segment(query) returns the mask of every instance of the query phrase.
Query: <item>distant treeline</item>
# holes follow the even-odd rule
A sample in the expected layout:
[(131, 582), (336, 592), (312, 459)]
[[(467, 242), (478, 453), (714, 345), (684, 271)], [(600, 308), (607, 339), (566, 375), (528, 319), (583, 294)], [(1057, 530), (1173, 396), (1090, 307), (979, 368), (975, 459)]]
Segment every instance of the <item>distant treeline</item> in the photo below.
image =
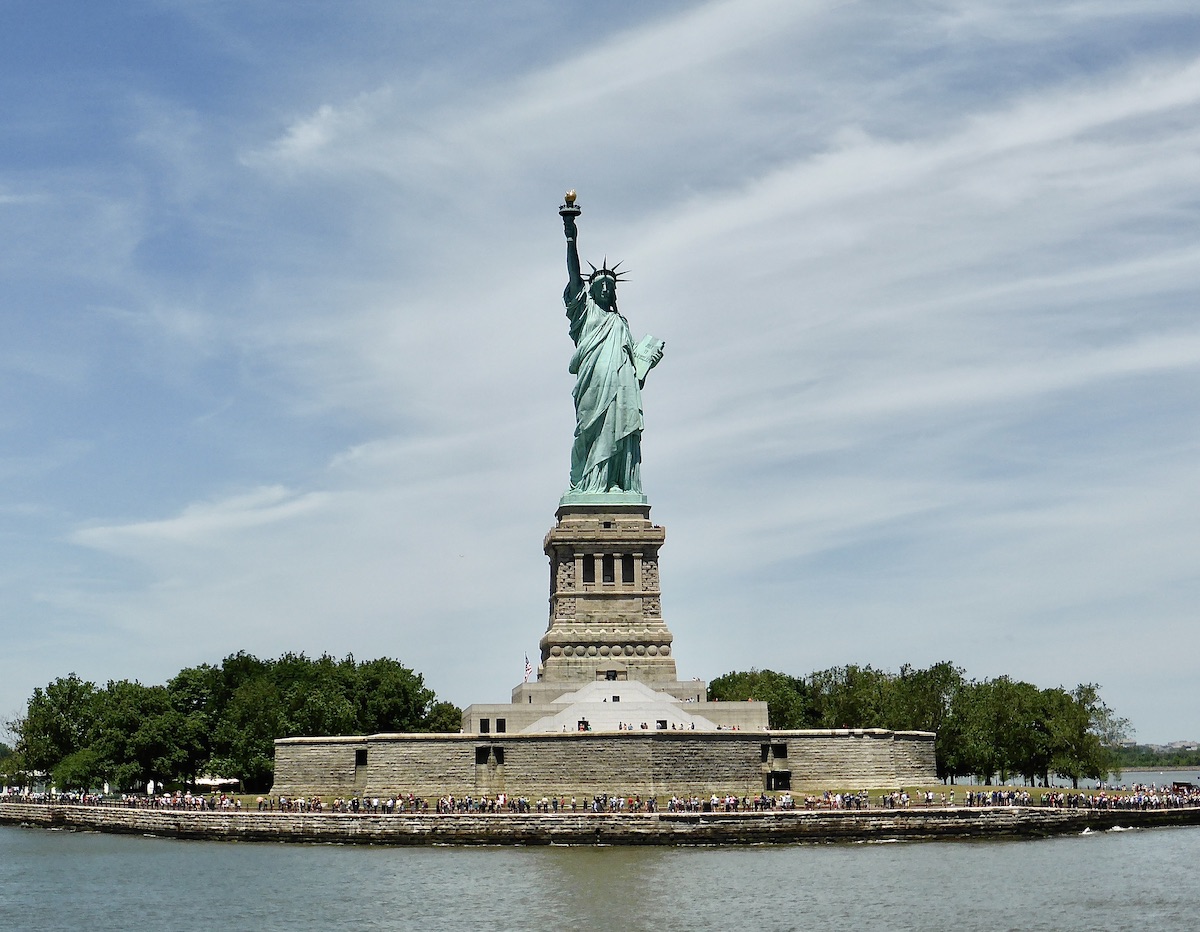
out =
[(752, 699), (768, 701), (770, 727), (778, 729), (833, 728), (877, 728), (936, 732), (936, 766), (941, 779), (977, 776), (987, 783), (996, 775), (1003, 784), (1020, 775), (1028, 784), (1046, 784), (1051, 773), (1074, 782), (1082, 778), (1100, 779), (1120, 767), (1119, 746), (1130, 729), (1127, 721), (1119, 718), (1101, 701), (1097, 685), (1080, 685), (1069, 691), (1060, 687), (1045, 689), (1004, 676), (989, 680), (968, 680), (962, 669), (946, 661), (921, 670), (904, 665), (898, 674), (865, 666), (837, 667), (797, 677), (768, 670), (729, 673), (710, 682), (709, 699), (728, 701)]
[(1121, 769), (1180, 769), (1200, 767), (1200, 749), (1161, 749), (1143, 745), (1124, 745), (1119, 749), (1118, 756)]
[(191, 784), (200, 775), (211, 774), (240, 779), (248, 791), (267, 790), (273, 779), (273, 742), (277, 737), (402, 732), (459, 731), (461, 709), (438, 699), (419, 674), (389, 658), (358, 662), (350, 655), (340, 661), (326, 655), (316, 659), (290, 653), (269, 661), (241, 652), (227, 657), (219, 666), (203, 665), (182, 670), (164, 686), (120, 680), (99, 687), (72, 674), (35, 690), (22, 716), (7, 725), (17, 740), (2, 768), (13, 783), (30, 773), (48, 774), (59, 790), (99, 788), (107, 782), (114, 791), (141, 788), (150, 780), (171, 785)]

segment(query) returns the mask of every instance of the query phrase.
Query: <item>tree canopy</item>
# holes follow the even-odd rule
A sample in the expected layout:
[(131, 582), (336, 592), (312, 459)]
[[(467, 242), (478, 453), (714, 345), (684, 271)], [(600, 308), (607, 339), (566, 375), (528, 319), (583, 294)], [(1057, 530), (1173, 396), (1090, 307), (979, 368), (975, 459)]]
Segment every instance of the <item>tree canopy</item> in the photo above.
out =
[(936, 732), (935, 759), (939, 777), (953, 781), (957, 777), (978, 776), (988, 783), (994, 775), (1004, 782), (1017, 775), (1032, 783), (1047, 783), (1051, 772), (1078, 784), (1080, 778), (1103, 779), (1120, 766), (1119, 746), (1129, 731), (1129, 722), (1119, 718), (1100, 699), (1098, 686), (1086, 683), (1069, 690), (1059, 687), (1045, 689), (1004, 676), (989, 680), (968, 680), (962, 669), (944, 661), (922, 670), (905, 665), (898, 673), (851, 665), (827, 669), (799, 677), (768, 670), (729, 673), (710, 682), (709, 699), (724, 701), (754, 699), (769, 702), (769, 725), (775, 729), (868, 727)]
[[(217, 666), (206, 664), (182, 670), (165, 685), (146, 685), (130, 680), (109, 681), (102, 688), (71, 673), (35, 690), (23, 715), (9, 725), (17, 746), (0, 745), (0, 773), (11, 782), (18, 773), (48, 774), (59, 788), (139, 788), (149, 781), (187, 785), (206, 772), (242, 780), (247, 790), (262, 791), (272, 783), (274, 739), (289, 736), (458, 731), (462, 710), (436, 697), (419, 674), (389, 658), (361, 661), (289, 654), (266, 661), (240, 651)], [(1047, 783), (1050, 773), (1074, 781), (1101, 778), (1133, 760), (1119, 748), (1130, 726), (1103, 703), (1096, 685), (1042, 688), (1004, 676), (982, 680), (967, 679), (962, 669), (943, 661), (921, 670), (905, 665), (896, 673), (853, 664), (796, 676), (769, 670), (734, 671), (711, 681), (708, 698), (722, 701), (761, 700), (769, 703), (769, 724), (772, 729), (865, 727), (936, 732), (936, 768), (943, 779), (973, 776)]]
[(50, 775), (59, 789), (95, 788), (105, 783), (122, 790), (144, 786), (149, 780), (170, 784), (188, 784), (206, 772), (242, 780), (248, 791), (268, 789), (273, 777), (274, 739), (283, 737), (394, 732), (458, 731), (461, 712), (455, 705), (437, 699), (418, 673), (387, 657), (358, 663), (351, 655), (341, 660), (325, 655), (315, 659), (291, 652), (269, 661), (241, 652), (225, 658), (219, 667), (206, 664), (182, 670), (165, 685), (146, 685), (130, 680), (110, 681), (101, 688), (72, 673), (34, 691), (23, 715), (9, 725), (17, 740), (9, 768), (16, 762), (23, 771)]

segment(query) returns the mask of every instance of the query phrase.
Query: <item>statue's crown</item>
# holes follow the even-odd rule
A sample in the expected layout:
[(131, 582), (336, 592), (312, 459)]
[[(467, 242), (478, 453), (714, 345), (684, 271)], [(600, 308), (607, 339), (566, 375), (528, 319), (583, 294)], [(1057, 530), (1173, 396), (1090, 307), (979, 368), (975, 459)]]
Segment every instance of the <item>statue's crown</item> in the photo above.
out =
[(610, 277), (615, 281), (622, 281), (627, 280), (621, 277), (623, 273), (618, 271), (623, 260), (617, 262), (611, 269), (607, 265), (607, 256), (603, 261), (602, 266), (598, 268), (589, 261), (588, 263), (592, 270), (588, 280), (590, 284), (599, 277), (606, 276)]

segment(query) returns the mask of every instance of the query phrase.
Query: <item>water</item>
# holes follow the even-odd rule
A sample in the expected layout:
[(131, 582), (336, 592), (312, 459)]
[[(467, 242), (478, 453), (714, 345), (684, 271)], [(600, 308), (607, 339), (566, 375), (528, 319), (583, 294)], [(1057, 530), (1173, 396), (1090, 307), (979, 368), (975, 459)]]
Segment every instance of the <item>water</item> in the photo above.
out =
[(1110, 775), (1109, 782), (1119, 784), (1123, 783), (1128, 784), (1135, 782), (1146, 784), (1168, 785), (1173, 782), (1188, 782), (1200, 785), (1200, 766), (1192, 768), (1177, 770), (1154, 770), (1132, 769), (1123, 771), (1119, 777), (1115, 774)]
[(1056, 930), (1190, 930), (1195, 928), (1196, 868), (1200, 861), (1200, 828), (1118, 831), (1034, 841), (898, 843), (740, 848), (386, 848), (197, 842), (0, 827), (0, 930), (140, 930), (327, 930), (332, 929), (513, 930), (827, 930)]
[[(1127, 786), (1137, 783), (1146, 785), (1169, 786), (1174, 782), (1190, 783), (1200, 785), (1200, 766), (1194, 768), (1178, 770), (1156, 770), (1130, 769), (1119, 773), (1110, 773), (1106, 781), (1099, 781), (1092, 779), (1080, 779), (1079, 790), (1095, 790), (1103, 786), (1112, 787)], [(1070, 780), (1051, 773), (1049, 782), (1051, 787), (1062, 788), (1069, 788), (1073, 785)], [(1006, 785), (1013, 785), (1032, 790), (1024, 785), (1019, 778), (1014, 778)], [(955, 789), (969, 788), (970, 780)]]

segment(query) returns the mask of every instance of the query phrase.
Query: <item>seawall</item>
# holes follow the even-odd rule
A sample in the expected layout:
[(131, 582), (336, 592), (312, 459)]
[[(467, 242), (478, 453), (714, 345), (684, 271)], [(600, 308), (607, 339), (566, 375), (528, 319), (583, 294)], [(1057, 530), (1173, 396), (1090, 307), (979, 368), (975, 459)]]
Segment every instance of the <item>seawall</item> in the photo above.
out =
[(326, 813), (234, 812), (155, 810), (59, 805), (2, 803), (0, 807), (0, 824), (36, 826), (46, 828), (230, 841), (398, 845), (727, 845), (846, 842), (892, 839), (948, 839), (1044, 837), (1123, 827), (1153, 827), (1200, 825), (1200, 807), (1141, 811), (1002, 807), (712, 813), (403, 814), (383, 815)]

